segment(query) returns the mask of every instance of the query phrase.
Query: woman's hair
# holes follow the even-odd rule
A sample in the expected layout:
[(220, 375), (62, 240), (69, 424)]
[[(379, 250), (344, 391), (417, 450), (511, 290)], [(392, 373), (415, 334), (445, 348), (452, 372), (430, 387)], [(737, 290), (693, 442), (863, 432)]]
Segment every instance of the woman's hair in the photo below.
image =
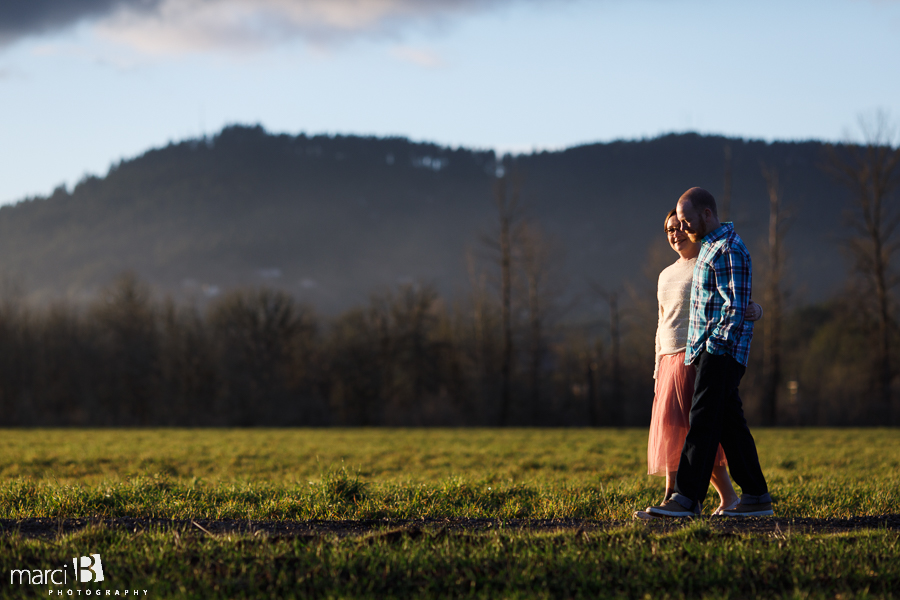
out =
[(676, 209), (674, 208), (670, 210), (666, 216), (664, 223), (664, 230), (669, 228), (668, 227), (668, 221), (671, 217), (676, 216)]

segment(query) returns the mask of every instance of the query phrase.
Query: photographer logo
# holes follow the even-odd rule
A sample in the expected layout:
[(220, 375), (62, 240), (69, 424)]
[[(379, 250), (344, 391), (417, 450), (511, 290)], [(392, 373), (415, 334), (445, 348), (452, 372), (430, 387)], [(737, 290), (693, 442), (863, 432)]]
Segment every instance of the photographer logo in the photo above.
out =
[[(59, 569), (11, 569), (9, 584), (14, 585), (48, 585), (48, 596), (102, 596), (106, 597), (119, 596), (148, 596), (149, 589), (135, 589), (131, 587), (118, 589), (92, 586), (85, 589), (74, 587), (80, 584), (98, 584), (106, 580), (100, 554), (90, 554), (85, 556), (73, 557), (71, 564), (63, 564)], [(74, 567), (73, 577), (69, 578), (69, 565)]]
[(90, 554), (92, 555), (73, 558), (73, 563), (75, 567), (75, 572), (77, 580), (82, 583), (93, 582), (100, 582), (104, 580), (102, 562), (99, 554)]

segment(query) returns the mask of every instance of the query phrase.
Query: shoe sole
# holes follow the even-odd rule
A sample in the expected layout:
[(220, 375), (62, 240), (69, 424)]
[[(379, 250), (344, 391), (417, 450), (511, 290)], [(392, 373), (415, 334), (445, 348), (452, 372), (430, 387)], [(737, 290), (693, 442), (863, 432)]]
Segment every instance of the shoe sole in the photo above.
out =
[(740, 518), (740, 517), (763, 516), (774, 516), (774, 510), (763, 510), (765, 511), (743, 512), (737, 513), (733, 512), (723, 511), (720, 516), (736, 517)]
[(687, 518), (694, 518), (700, 516), (692, 512), (682, 512), (664, 511), (659, 509), (648, 511), (647, 513), (655, 517), (664, 517)]

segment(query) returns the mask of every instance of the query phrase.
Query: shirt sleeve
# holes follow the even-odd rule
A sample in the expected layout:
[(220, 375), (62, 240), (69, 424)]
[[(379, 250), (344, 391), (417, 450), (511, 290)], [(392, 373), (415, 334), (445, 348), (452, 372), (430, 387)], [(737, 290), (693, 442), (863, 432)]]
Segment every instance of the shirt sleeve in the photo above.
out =
[(735, 249), (728, 249), (714, 263), (713, 273), (716, 280), (716, 288), (721, 298), (721, 305), (718, 315), (719, 319), (710, 333), (707, 343), (707, 351), (714, 355), (730, 354), (735, 356), (743, 331), (745, 312), (751, 296), (751, 274), (752, 268), (749, 256)]
[(657, 380), (658, 371), (660, 360), (660, 352), (661, 348), (660, 335), (660, 330), (664, 313), (662, 304), (660, 302), (658, 309), (658, 322), (655, 339), (655, 361), (653, 378)]

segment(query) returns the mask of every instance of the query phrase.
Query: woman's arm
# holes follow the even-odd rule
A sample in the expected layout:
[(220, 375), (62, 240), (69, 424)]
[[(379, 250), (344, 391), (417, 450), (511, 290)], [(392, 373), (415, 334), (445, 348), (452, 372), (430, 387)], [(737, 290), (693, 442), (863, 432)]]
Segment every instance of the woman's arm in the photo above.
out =
[(655, 339), (655, 359), (654, 372), (653, 376), (655, 381), (657, 379), (660, 357), (661, 344), (660, 339), (660, 328), (663, 318), (664, 311), (663, 310), (662, 304), (659, 304), (658, 311), (658, 324)]

